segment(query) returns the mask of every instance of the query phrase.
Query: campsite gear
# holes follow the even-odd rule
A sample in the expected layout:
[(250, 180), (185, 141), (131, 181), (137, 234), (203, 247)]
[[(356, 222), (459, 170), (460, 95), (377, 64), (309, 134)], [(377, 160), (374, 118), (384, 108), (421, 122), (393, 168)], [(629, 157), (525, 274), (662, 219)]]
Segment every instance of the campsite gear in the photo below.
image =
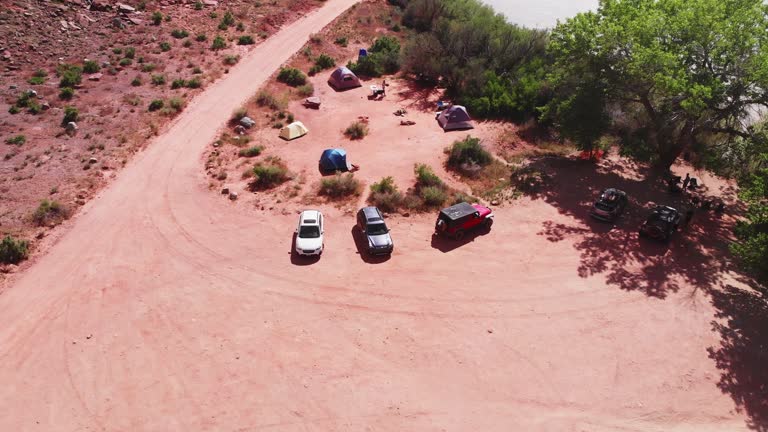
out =
[(291, 140), (298, 138), (307, 134), (308, 130), (300, 121), (296, 121), (282, 128), (279, 135), (282, 139)]
[(331, 75), (328, 82), (332, 87), (338, 91), (354, 88), (362, 86), (357, 76), (352, 71), (345, 67), (338, 67)]
[(465, 107), (458, 105), (454, 105), (448, 108), (447, 108), (440, 113), (437, 118), (439, 124), (445, 131), (463, 129), (474, 129), (471, 119)]
[(409, 120), (401, 120), (400, 123), (400, 125), (405, 126), (415, 125), (416, 123), (415, 121)]
[(691, 178), (689, 183), (688, 188), (689, 190), (693, 190), (697, 188), (698, 186), (698, 180), (695, 178)]
[(321, 171), (339, 171), (344, 172), (349, 171), (352, 167), (348, 165), (346, 151), (343, 149), (337, 148), (335, 149), (325, 149), (321, 155), (319, 162), (319, 167)]
[(321, 105), (321, 101), (319, 97), (307, 97), (304, 102), (304, 106), (308, 108), (319, 109), (320, 105)]
[(368, 53), (366, 49), (362, 48), (363, 49), (359, 49), (358, 58), (358, 62), (368, 55)]

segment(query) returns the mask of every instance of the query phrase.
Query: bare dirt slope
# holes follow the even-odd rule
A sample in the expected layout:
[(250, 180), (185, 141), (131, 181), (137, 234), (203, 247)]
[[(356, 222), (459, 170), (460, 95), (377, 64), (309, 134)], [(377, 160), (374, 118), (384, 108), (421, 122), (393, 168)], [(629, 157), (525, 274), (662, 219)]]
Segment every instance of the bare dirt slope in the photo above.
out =
[[(567, 197), (553, 195), (544, 200), (521, 199), (518, 205), (499, 209), (493, 231), (458, 244), (431, 240), (432, 216), (397, 218), (392, 224), (397, 250), (391, 259), (373, 264), (358, 256), (351, 234), (353, 220), (333, 207), (326, 208), (326, 253), (317, 264), (291, 260), (290, 247), (295, 215), (232, 211), (227, 202), (208, 191), (201, 156), (226, 120), (307, 38), (356, 1), (330, 0), (320, 10), (280, 31), (241, 61), (227, 76), (204, 92), (75, 219), (68, 234), (0, 296), (0, 426), (0, 430), (111, 431), (307, 431), (498, 431), (521, 430), (552, 431), (711, 431), (744, 429), (746, 415), (736, 412), (733, 400), (716, 386), (722, 375), (706, 350), (720, 342), (710, 325), (716, 310), (691, 276), (648, 273), (649, 262), (663, 266), (673, 256), (682, 267), (691, 260), (679, 246), (606, 256), (592, 255), (581, 242), (590, 226), (565, 204)], [(651, 295), (627, 283), (650, 280), (665, 296)], [(617, 266), (618, 279), (605, 271), (607, 265)], [(718, 282), (736, 284), (724, 271)], [(636, 240), (623, 240), (623, 248), (637, 245)]]

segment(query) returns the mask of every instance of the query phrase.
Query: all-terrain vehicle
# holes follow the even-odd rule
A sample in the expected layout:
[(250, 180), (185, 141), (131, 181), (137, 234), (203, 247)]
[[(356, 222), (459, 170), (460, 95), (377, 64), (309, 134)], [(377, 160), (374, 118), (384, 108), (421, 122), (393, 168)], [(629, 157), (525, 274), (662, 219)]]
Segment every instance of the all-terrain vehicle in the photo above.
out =
[(370, 255), (390, 255), (393, 251), (393, 243), (389, 229), (386, 225), (383, 216), (377, 207), (369, 206), (359, 210), (357, 214), (357, 227), (362, 232), (366, 239), (368, 245), (367, 250)]
[(491, 209), (478, 204), (471, 205), (465, 202), (463, 202), (444, 209), (440, 211), (435, 227), (436, 234), (448, 236), (460, 241), (467, 231), (481, 226), (490, 229), (493, 223), (494, 215)]
[(624, 211), (628, 202), (627, 194), (623, 191), (613, 188), (609, 188), (602, 191), (590, 210), (590, 214), (593, 218), (608, 222), (614, 222)]
[(648, 237), (659, 240), (668, 241), (673, 233), (678, 229), (682, 216), (680, 212), (676, 209), (668, 206), (657, 206), (648, 217), (646, 221), (640, 226), (639, 233), (639, 237)]

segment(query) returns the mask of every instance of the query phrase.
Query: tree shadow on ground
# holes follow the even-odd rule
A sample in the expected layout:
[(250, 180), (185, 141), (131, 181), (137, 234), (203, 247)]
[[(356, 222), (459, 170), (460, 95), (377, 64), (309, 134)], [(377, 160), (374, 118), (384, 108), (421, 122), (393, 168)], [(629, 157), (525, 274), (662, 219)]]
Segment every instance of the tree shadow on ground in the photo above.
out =
[[(651, 297), (665, 298), (668, 293), (679, 290), (681, 281), (705, 289), (713, 286), (721, 280), (723, 272), (732, 268), (732, 263), (726, 249), (731, 235), (734, 217), (718, 217), (712, 212), (696, 211), (690, 226), (680, 229), (667, 244), (638, 239), (638, 229), (654, 204), (669, 205), (684, 210), (688, 204), (688, 195), (669, 193), (663, 178), (656, 177), (643, 167), (630, 162), (605, 160), (598, 164), (573, 158), (561, 157), (545, 157), (532, 161), (527, 169), (541, 174), (541, 184), (525, 193), (533, 198), (545, 200), (560, 212), (575, 219), (575, 224), (545, 222), (540, 234), (554, 243), (569, 239), (580, 253), (580, 262), (576, 272), (582, 277), (604, 274), (608, 284), (632, 291), (640, 291)], [(623, 216), (612, 225), (592, 220), (588, 213), (593, 201), (603, 188), (614, 187), (628, 192), (631, 201)]]
[(411, 80), (402, 80), (400, 81), (405, 87), (394, 94), (399, 98), (398, 103), (406, 108), (427, 112), (437, 112), (437, 101), (441, 98), (443, 91), (431, 85), (421, 84)]
[(717, 367), (722, 373), (718, 386), (723, 392), (729, 394), (737, 405), (738, 410), (748, 416), (747, 427), (762, 432), (768, 431), (768, 298), (756, 292), (740, 289), (729, 285), (720, 290), (711, 291), (712, 304), (716, 307), (718, 321), (712, 321), (713, 328), (721, 337), (720, 346), (708, 348), (709, 357), (714, 360)]
[(357, 249), (357, 253), (364, 262), (370, 264), (378, 264), (386, 262), (391, 258), (391, 254), (383, 255), (371, 255), (368, 251), (368, 242), (361, 230), (355, 225), (353, 225), (350, 231)]

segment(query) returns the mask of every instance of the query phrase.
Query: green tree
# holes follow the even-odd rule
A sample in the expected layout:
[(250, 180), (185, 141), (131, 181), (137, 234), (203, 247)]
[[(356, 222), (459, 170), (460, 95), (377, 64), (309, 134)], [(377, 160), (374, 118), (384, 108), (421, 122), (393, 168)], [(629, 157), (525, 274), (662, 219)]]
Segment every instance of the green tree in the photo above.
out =
[[(696, 143), (726, 141), (748, 136), (748, 131), (743, 125), (749, 108), (755, 105), (768, 105), (768, 6), (759, 0), (602, 0), (597, 11), (580, 14), (559, 24), (552, 33), (548, 50), (554, 59), (553, 85), (562, 90), (571, 83), (580, 82), (586, 73), (592, 83), (605, 90), (598, 97), (605, 97), (606, 103), (616, 102), (648, 131), (644, 141), (654, 149), (656, 166), (667, 169), (682, 152), (695, 147)], [(562, 100), (583, 98), (583, 87), (575, 86), (571, 95), (562, 94)], [(581, 100), (598, 106), (599, 102)]]

